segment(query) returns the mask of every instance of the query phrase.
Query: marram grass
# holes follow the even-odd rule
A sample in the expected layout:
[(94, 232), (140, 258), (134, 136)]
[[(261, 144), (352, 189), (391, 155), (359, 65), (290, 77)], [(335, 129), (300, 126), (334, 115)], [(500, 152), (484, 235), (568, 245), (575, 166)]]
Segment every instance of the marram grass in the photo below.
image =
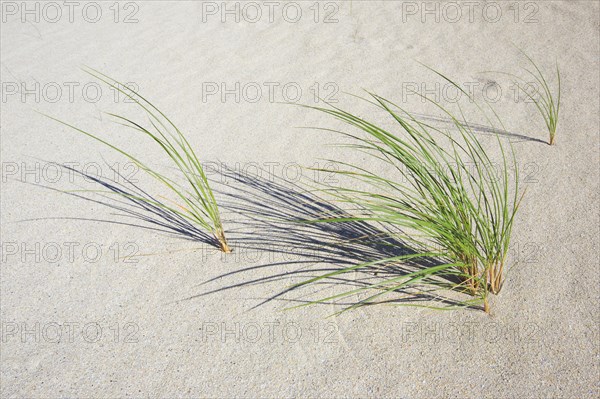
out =
[[(510, 76), (517, 81), (513, 82), (521, 92), (534, 103), (539, 113), (543, 118), (549, 134), (549, 144), (554, 146), (559, 117), (561, 90), (561, 80), (559, 67), (556, 64), (556, 79), (557, 85), (555, 93), (552, 91), (547, 79), (544, 75), (539, 67), (527, 53), (520, 49), (519, 50), (533, 68), (523, 68), (529, 77), (535, 80), (530, 82), (523, 78), (511, 73), (499, 72)], [(531, 83), (535, 83), (537, 90), (533, 93), (528, 90), (531, 85)]]
[(142, 170), (164, 186), (178, 199), (168, 203), (158, 201), (151, 197), (137, 196), (131, 198), (131, 194), (123, 192), (117, 194), (139, 201), (144, 202), (153, 207), (157, 207), (167, 212), (171, 212), (182, 217), (213, 235), (222, 251), (227, 253), (231, 251), (226, 239), (220, 216), (218, 205), (203, 168), (193, 149), (184, 135), (166, 115), (138, 93), (119, 82), (95, 70), (84, 67), (84, 71), (123, 94), (144, 110), (148, 118), (148, 124), (135, 122), (124, 116), (108, 113), (121, 125), (143, 134), (159, 145), (185, 177), (186, 185), (178, 183), (148, 166), (129, 152), (119, 148), (97, 135), (50, 116), (46, 116), (104, 144), (128, 158)]
[(528, 68), (524, 68), (528, 75), (535, 79), (536, 83), (540, 86), (541, 90), (538, 90), (537, 96), (529, 93), (523, 85), (525, 82), (523, 78), (518, 80), (522, 83), (516, 85), (533, 101), (544, 120), (549, 133), (549, 144), (552, 145), (555, 143), (555, 138), (558, 121), (560, 106), (561, 84), (559, 67), (556, 65), (557, 88), (555, 95), (551, 90), (547, 80), (540, 69), (530, 56), (520, 50), (534, 68), (534, 72)]
[[(356, 271), (378, 268), (435, 259), (435, 264), (424, 262), (409, 272), (385, 278), (363, 287), (306, 303), (301, 306), (338, 300), (359, 294), (366, 296), (341, 311), (379, 302), (384, 294), (400, 292), (417, 296), (425, 292), (429, 294), (448, 289), (469, 294), (472, 298), (458, 302), (460, 307), (482, 304), (485, 311), (490, 312), (488, 295), (500, 293), (503, 283), (512, 228), (521, 197), (519, 192), (517, 168), (513, 177), (509, 177), (508, 168), (517, 164), (511, 147), (509, 156), (498, 137), (497, 142), (501, 156), (500, 173), (470, 126), (464, 119), (455, 116), (438, 104), (433, 104), (449, 117), (453, 125), (454, 133), (445, 132), (423, 122), (390, 101), (370, 92), (369, 102), (385, 112), (397, 126), (397, 131), (387, 130), (375, 123), (336, 107), (307, 107), (330, 115), (354, 129), (355, 133), (332, 130), (352, 139), (353, 144), (345, 145), (355, 151), (377, 158), (391, 171), (395, 171), (395, 178), (385, 177), (375, 171), (370, 171), (350, 162), (335, 161), (340, 169), (329, 171), (366, 185), (365, 189), (346, 187), (325, 188), (333, 197), (354, 209), (352, 217), (324, 218), (310, 223), (340, 223), (356, 221), (386, 225), (393, 231), (402, 231), (400, 239), (410, 245), (410, 251), (397, 256), (373, 260), (317, 276), (295, 285), (302, 286)], [(426, 306), (433, 308), (446, 308), (455, 306)]]

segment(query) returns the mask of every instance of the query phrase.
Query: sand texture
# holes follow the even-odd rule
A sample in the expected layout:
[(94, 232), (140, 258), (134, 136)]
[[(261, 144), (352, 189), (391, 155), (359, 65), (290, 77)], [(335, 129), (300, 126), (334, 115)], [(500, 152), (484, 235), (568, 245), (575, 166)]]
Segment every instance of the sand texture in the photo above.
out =
[[(61, 2), (2, 2), (1, 34), (1, 217), (2, 265), (0, 269), (1, 391), (2, 398), (115, 397), (513, 398), (598, 398), (600, 394), (599, 153), (600, 3), (596, 1), (472, 2), (442, 3), (387, 1), (256, 3), (172, 1), (77, 2), (71, 9)], [(507, 127), (501, 140), (514, 146), (525, 196), (514, 227), (509, 272), (502, 293), (492, 299), (492, 315), (473, 309), (443, 311), (386, 304), (364, 307), (329, 318), (341, 305), (327, 304), (282, 311), (288, 307), (342, 289), (352, 289), (352, 278), (290, 292), (265, 302), (302, 278), (300, 270), (325, 269), (374, 257), (373, 252), (331, 251), (325, 243), (343, 236), (279, 223), (288, 218), (310, 216), (312, 202), (300, 194), (305, 182), (343, 184), (333, 175), (300, 168), (326, 166), (326, 159), (352, 160), (368, 167), (372, 161), (346, 149), (326, 145), (340, 141), (336, 134), (297, 128), (304, 126), (341, 127), (325, 115), (281, 102), (322, 105), (321, 97), (378, 121), (370, 105), (345, 94), (371, 90), (425, 116), (432, 109), (410, 90), (451, 103), (456, 93), (416, 61), (435, 67), (493, 105)], [(134, 86), (178, 124), (210, 171), (234, 254), (225, 256), (206, 244), (140, 227), (142, 220), (119, 217), (118, 210), (56, 191), (99, 188), (94, 183), (56, 168), (54, 161), (114, 179), (110, 165), (146, 190), (160, 193), (160, 187), (119, 154), (41, 115), (37, 110), (101, 134), (169, 174), (175, 170), (154, 142), (112, 122), (103, 112), (115, 112), (145, 120), (139, 109), (79, 69), (85, 64)], [(549, 146), (546, 128), (534, 105), (517, 96), (508, 76), (484, 73), (491, 70), (518, 73), (527, 64), (513, 43), (532, 56), (555, 85), (554, 66), (559, 63), (562, 80), (561, 112), (555, 146)], [(493, 157), (500, 155), (495, 136), (482, 130), (480, 138)]]

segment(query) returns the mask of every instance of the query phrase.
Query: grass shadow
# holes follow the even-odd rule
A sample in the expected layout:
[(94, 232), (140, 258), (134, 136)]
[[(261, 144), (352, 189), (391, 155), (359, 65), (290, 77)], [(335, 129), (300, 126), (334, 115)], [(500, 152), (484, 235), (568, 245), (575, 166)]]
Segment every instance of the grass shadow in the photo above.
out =
[(159, 204), (161, 200), (151, 195), (130, 179), (126, 177), (107, 163), (106, 164), (114, 174), (115, 178), (109, 178), (84, 172), (67, 165), (52, 163), (55, 165), (74, 175), (93, 183), (103, 188), (103, 191), (86, 189), (70, 190), (63, 190), (45, 185), (34, 183), (29, 183), (103, 206), (117, 212), (110, 213), (116, 219), (107, 219), (80, 217), (58, 217), (27, 219), (21, 221), (31, 221), (64, 219), (116, 224), (140, 228), (173, 236), (177, 238), (189, 240), (220, 248), (219, 242), (211, 235), (196, 226), (181, 216), (160, 206), (152, 204), (152, 202)]
[[(518, 133), (510, 132), (505, 130), (492, 127), (486, 125), (469, 122), (462, 122), (464, 126), (470, 129), (475, 133), (478, 133), (486, 135), (504, 137), (508, 139), (514, 139), (518, 141), (526, 141), (537, 142), (545, 144), (549, 144), (547, 142), (541, 139), (531, 137)], [(435, 122), (448, 125), (453, 126), (455, 122), (449, 118), (415, 113), (414, 115), (425, 121)]]
[[(184, 299), (189, 300), (232, 289), (278, 281), (305, 280), (324, 274), (371, 261), (417, 253), (399, 238), (401, 231), (390, 231), (384, 226), (377, 226), (360, 221), (351, 221), (335, 223), (308, 223), (314, 220), (331, 217), (349, 217), (349, 213), (299, 184), (270, 175), (266, 178), (262, 177), (264, 169), (255, 175), (236, 172), (223, 165), (219, 173), (219, 182), (228, 187), (214, 191), (226, 200), (220, 201), (221, 208), (236, 215), (237, 230), (228, 232), (235, 251), (265, 251), (279, 256), (281, 260), (243, 267), (224, 273), (203, 282), (200, 286), (218, 282), (221, 286)], [(435, 258), (418, 258), (414, 260), (362, 267), (356, 270), (351, 279), (345, 274), (332, 277), (318, 283), (300, 287), (292, 285), (267, 298), (263, 298), (253, 309), (274, 300), (283, 300), (291, 302), (311, 302), (297, 299), (282, 298), (298, 288), (324, 290), (332, 286), (345, 286), (347, 290), (365, 287), (383, 279), (397, 277), (443, 263)], [(417, 292), (412, 288), (396, 292), (406, 297), (392, 300), (381, 300), (386, 303), (437, 301), (450, 305), (458, 305), (458, 303), (437, 293)], [(450, 287), (460, 283), (455, 276), (441, 275), (440, 279)], [(228, 285), (221, 284), (225, 278), (234, 278), (235, 282)], [(348, 305), (347, 302), (336, 301), (336, 305)], [(288, 271), (287, 266), (297, 267)], [(317, 293), (313, 290), (309, 295)]]
[[(261, 176), (239, 173), (223, 166), (211, 183), (219, 186), (215, 191), (218, 196), (221, 209), (235, 216), (235, 228), (226, 230), (234, 251), (257, 251), (269, 253), (280, 259), (260, 264), (253, 264), (220, 274), (203, 282), (195, 287), (207, 287), (217, 282), (219, 286), (180, 300), (190, 300), (229, 290), (276, 282), (288, 282), (292, 279), (306, 280), (316, 276), (375, 260), (413, 254), (413, 250), (398, 237), (400, 231), (390, 231), (384, 227), (357, 221), (333, 223), (307, 223), (325, 217), (349, 217), (347, 212), (299, 184), (270, 175), (266, 178)], [(66, 191), (43, 185), (36, 185), (107, 207), (112, 210), (114, 219), (67, 217), (28, 219), (28, 221), (54, 219), (80, 220), (116, 224), (145, 229), (183, 239), (206, 244), (218, 250), (219, 244), (215, 238), (178, 215), (152, 203), (160, 200), (107, 164), (116, 178), (109, 178), (90, 174), (66, 165), (56, 165), (103, 188), (103, 190), (74, 190)], [(265, 298), (256, 298), (259, 302), (253, 309), (275, 300), (301, 304), (311, 301), (285, 296), (298, 289), (309, 290), (308, 296), (333, 288), (355, 289), (368, 286), (383, 279), (397, 277), (440, 264), (439, 260), (432, 258), (420, 258), (413, 260), (358, 268), (351, 278), (347, 273), (302, 287), (288, 286)], [(435, 292), (411, 290), (397, 290), (398, 298), (382, 300), (378, 303), (425, 303), (433, 301), (451, 306), (460, 304)], [(439, 275), (438, 279), (445, 280), (449, 288), (460, 282), (452, 275)], [(352, 302), (336, 300), (335, 305), (352, 306)], [(222, 284), (225, 279), (235, 280), (229, 284)]]

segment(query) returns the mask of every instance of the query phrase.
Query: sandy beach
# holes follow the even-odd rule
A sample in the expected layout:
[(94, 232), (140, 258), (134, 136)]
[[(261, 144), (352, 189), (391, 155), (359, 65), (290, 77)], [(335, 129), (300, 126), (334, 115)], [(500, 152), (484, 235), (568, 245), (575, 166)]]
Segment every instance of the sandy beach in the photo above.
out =
[[(196, 1), (1, 2), (1, 223), (2, 265), (0, 269), (0, 390), (2, 398), (119, 397), (242, 398), (598, 398), (600, 394), (600, 250), (599, 245), (600, 5), (598, 1), (447, 2), (387, 1), (197, 2)], [(280, 225), (276, 220), (306, 216), (311, 204), (301, 193), (307, 182), (341, 185), (338, 175), (309, 169), (328, 168), (328, 159), (354, 160), (368, 167), (372, 160), (332, 145), (340, 140), (335, 134), (300, 127), (335, 127), (328, 116), (283, 102), (321, 106), (324, 100), (376, 119), (369, 105), (348, 95), (373, 91), (425, 116), (430, 110), (418, 93), (445, 103), (455, 103), (460, 94), (418, 62), (436, 68), (495, 108), (506, 126), (501, 140), (514, 146), (522, 189), (527, 190), (514, 225), (506, 282), (500, 294), (493, 297), (491, 315), (477, 309), (442, 311), (387, 303), (363, 307), (329, 318), (340, 306), (330, 303), (289, 310), (285, 308), (351, 286), (324, 284), (274, 297), (299, 280), (297, 271), (339, 266), (342, 261), (361, 261), (359, 254), (322, 252), (320, 231)], [(207, 244), (150, 229), (139, 220), (120, 218), (117, 210), (58, 190), (98, 189), (97, 184), (56, 165), (61, 164), (109, 179), (129, 179), (150, 192), (161, 188), (124, 156), (40, 114), (45, 114), (98, 133), (169, 174), (173, 166), (153, 141), (113, 123), (104, 111), (145, 119), (144, 113), (121, 94), (83, 72), (81, 66), (90, 66), (134, 88), (156, 105), (183, 131), (205, 166), (223, 213), (223, 225), (235, 252), (226, 255)], [(556, 145), (549, 146), (547, 129), (534, 104), (524, 100), (508, 76), (485, 71), (519, 72), (528, 65), (515, 46), (530, 54), (555, 85), (555, 66), (560, 66), (562, 93)], [(500, 155), (495, 134), (481, 130), (480, 139), (494, 158)]]

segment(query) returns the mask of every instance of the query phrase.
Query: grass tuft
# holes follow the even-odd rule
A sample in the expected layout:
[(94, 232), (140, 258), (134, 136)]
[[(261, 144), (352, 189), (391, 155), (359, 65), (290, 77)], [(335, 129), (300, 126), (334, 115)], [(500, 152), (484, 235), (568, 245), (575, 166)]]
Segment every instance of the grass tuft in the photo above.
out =
[[(503, 74), (508, 75), (515, 79), (514, 83), (519, 90), (534, 103), (540, 114), (543, 118), (549, 134), (549, 145), (555, 145), (555, 138), (559, 117), (561, 90), (561, 79), (558, 64), (556, 66), (556, 76), (557, 86), (555, 94), (551, 89), (550, 85), (539, 67), (527, 53), (517, 47), (533, 68), (533, 69), (524, 67), (523, 69), (529, 77), (533, 78), (535, 82), (529, 82), (523, 78), (511, 73), (501, 72), (496, 72)], [(534, 93), (527, 89), (531, 86), (531, 83), (535, 83), (537, 87)]]
[(533, 101), (544, 120), (549, 133), (549, 144), (554, 146), (555, 140), (556, 130), (558, 122), (560, 103), (561, 87), (560, 72), (557, 64), (556, 66), (557, 88), (556, 96), (553, 94), (547, 81), (540, 69), (530, 56), (523, 51), (519, 49), (533, 67), (535, 71), (525, 68), (524, 69), (540, 86), (543, 90), (538, 90), (538, 96), (534, 96), (517, 83), (518, 87)]
[[(489, 294), (498, 294), (503, 286), (506, 261), (514, 219), (522, 197), (519, 191), (515, 156), (511, 145), (509, 155), (498, 137), (501, 158), (500, 172), (465, 119), (461, 108), (459, 118), (428, 98), (423, 97), (452, 120), (453, 134), (429, 125), (390, 101), (373, 93), (368, 93), (366, 100), (384, 112), (399, 129), (395, 132), (335, 106), (322, 107), (310, 106), (306, 107), (329, 115), (351, 127), (354, 132), (325, 129), (320, 130), (334, 131), (350, 139), (352, 143), (344, 146), (383, 162), (386, 176), (392, 170), (394, 177), (384, 177), (381, 169), (371, 171), (351, 162), (333, 160), (339, 167), (327, 172), (336, 173), (357, 183), (349, 186), (322, 189), (352, 209), (352, 216), (317, 219), (310, 223), (337, 223), (356, 222), (375, 223), (389, 227), (387, 231), (401, 231), (399, 238), (412, 249), (404, 255), (372, 260), (317, 276), (299, 283), (297, 287), (315, 283), (347, 273), (378, 267), (385, 269), (399, 263), (414, 265), (412, 271), (380, 280), (363, 287), (306, 303), (299, 306), (328, 302), (360, 294), (367, 296), (341, 311), (375, 303), (385, 294), (400, 293), (414, 296), (448, 289), (468, 294), (474, 298), (458, 302), (463, 306), (482, 305), (485, 312), (490, 312)], [(509, 177), (509, 164), (516, 168), (514, 178)], [(437, 73), (461, 91), (460, 87), (444, 76)], [(354, 186), (367, 186), (363, 190)]]
[(184, 135), (166, 115), (138, 93), (125, 85), (91, 68), (84, 68), (85, 72), (118, 91), (134, 102), (145, 111), (148, 118), (147, 127), (142, 123), (135, 122), (125, 116), (109, 113), (118, 123), (151, 139), (162, 148), (185, 178), (187, 184), (183, 185), (158, 172), (129, 153), (113, 145), (97, 135), (74, 126), (51, 116), (45, 115), (54, 120), (102, 143), (128, 158), (142, 170), (160, 183), (178, 198), (170, 206), (149, 196), (134, 196), (124, 191), (111, 191), (106, 193), (119, 195), (140, 203), (145, 203), (154, 208), (160, 209), (169, 214), (176, 215), (200, 227), (214, 236), (221, 251), (228, 253), (232, 251), (226, 239), (220, 216), (218, 205), (203, 168), (193, 149)]

